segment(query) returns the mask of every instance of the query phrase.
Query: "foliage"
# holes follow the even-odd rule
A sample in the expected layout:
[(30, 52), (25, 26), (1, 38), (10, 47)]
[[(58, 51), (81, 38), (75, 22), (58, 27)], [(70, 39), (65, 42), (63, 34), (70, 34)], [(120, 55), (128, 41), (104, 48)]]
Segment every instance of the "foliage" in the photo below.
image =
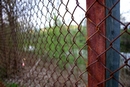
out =
[(6, 87), (19, 87), (19, 85), (15, 83), (10, 83), (6, 84)]
[[(120, 42), (121, 46), (121, 52), (126, 52), (126, 53), (130, 52), (130, 29), (128, 29), (126, 33), (124, 33), (121, 37), (121, 44)], [(122, 33), (124, 30), (121, 30)]]
[[(65, 26), (60, 26), (62, 27), (55, 26), (53, 27), (47, 27), (46, 29), (38, 31), (38, 32), (29, 33), (29, 37), (25, 39), (24, 40), (24, 47), (26, 46), (28, 49), (30, 45), (35, 47), (34, 53), (37, 55), (41, 55), (48, 54), (49, 56), (49, 58), (54, 58), (58, 60), (58, 62), (59, 66), (63, 67), (64, 64), (68, 62), (71, 64), (73, 64), (75, 60), (79, 65), (85, 64), (84, 59), (78, 54), (80, 53), (84, 56), (82, 57), (86, 57), (87, 51), (85, 50), (87, 49), (86, 46), (84, 48), (85, 42), (86, 32), (86, 28), (83, 26), (82, 26), (79, 28), (75, 26), (69, 26), (71, 27)], [(82, 54), (83, 52), (84, 50), (86, 53)], [(81, 50), (82, 52), (80, 52)]]

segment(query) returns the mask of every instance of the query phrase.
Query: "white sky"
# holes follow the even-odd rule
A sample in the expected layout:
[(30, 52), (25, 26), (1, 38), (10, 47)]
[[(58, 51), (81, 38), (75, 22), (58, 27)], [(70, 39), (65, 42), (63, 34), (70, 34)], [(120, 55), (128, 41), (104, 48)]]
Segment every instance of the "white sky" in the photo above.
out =
[(120, 0), (120, 12), (122, 15), (123, 16), (126, 18), (126, 22), (130, 22), (130, 0)]
[[(39, 28), (44, 28), (45, 25), (44, 25), (46, 19), (50, 18), (50, 16), (52, 17), (53, 16), (48, 14), (48, 18), (45, 17), (45, 16), (42, 15), (46, 15), (47, 12), (47, 9), (46, 6), (47, 6), (48, 1), (54, 1), (54, 0), (43, 0), (44, 2), (41, 1), (41, 0), (37, 0), (37, 3), (36, 0), (32, 0), (30, 3), (33, 3), (33, 5), (32, 6), (34, 6), (33, 10), (30, 11), (30, 14), (33, 13), (33, 18), (31, 20), (33, 20), (34, 23), (34, 26), (40, 27)], [(69, 12), (67, 12), (66, 14), (65, 13), (66, 12), (66, 7), (65, 6), (67, 3), (68, 0), (62, 0), (65, 3), (60, 6), (59, 10), (60, 14), (62, 17), (59, 16), (58, 19), (64, 20), (66, 24), (69, 24), (71, 22), (72, 19), (72, 16), (71, 15), (73, 12), (76, 6), (76, 0), (69, 0), (69, 2), (67, 6), (68, 8), (67, 8)], [(124, 16), (126, 19), (127, 22), (130, 22), (130, 0), (120, 0), (120, 11), (123, 17)], [(84, 17), (85, 13), (83, 10), (81, 10), (81, 8), (77, 7), (73, 15), (75, 21), (78, 23), (80, 23), (81, 20), (82, 20), (82, 18)], [(79, 4), (84, 10), (86, 10), (86, 0), (78, 0), (79, 1)], [(50, 8), (49, 8), (49, 12), (51, 13), (53, 8), (55, 7), (52, 7), (51, 3), (49, 5)], [(57, 5), (57, 3), (56, 0), (55, 0), (55, 3), (54, 4)], [(53, 12), (56, 12), (56, 10), (53, 10)], [(56, 7), (57, 10), (59, 6)], [(46, 22), (46, 25), (49, 25), (49, 24), (47, 24), (47, 22)], [(43, 6), (43, 2), (45, 6)], [(38, 4), (38, 6), (34, 4)], [(64, 16), (64, 19), (62, 18)], [(53, 23), (53, 20), (52, 20), (52, 23)], [(74, 22), (72, 24), (75, 24)], [(65, 17), (64, 14), (65, 14)], [(30, 1), (30, 0), (29, 0)], [(60, 0), (59, 0), (60, 1)], [(65, 5), (64, 4), (65, 4)], [(35, 10), (34, 10), (35, 9)], [(70, 12), (70, 13), (69, 13)], [(71, 14), (70, 13), (71, 13)], [(50, 21), (50, 20), (49, 20)], [(49, 22), (48, 22), (49, 23)]]
[[(53, 14), (54, 13), (58, 14), (57, 10), (56, 9), (60, 10), (59, 11), (60, 16), (58, 16), (58, 19), (63, 20), (64, 20), (66, 24), (70, 24), (70, 23), (72, 19), (72, 15), (71, 15), (73, 12), (73, 17), (75, 21), (79, 24), (85, 15), (86, 5), (86, 1), (84, 0), (84, 2), (82, 1), (80, 1), (79, 5), (84, 9), (82, 10), (81, 8), (77, 7), (75, 11), (74, 10), (77, 5), (76, 4), (76, 0), (61, 0), (64, 2), (60, 5), (60, 9), (59, 6), (56, 1), (57, 0), (55, 0), (54, 5), (55, 5), (55, 10), (51, 3), (48, 4), (48, 1), (52, 1), (53, 2), (54, 0), (46, 0), (40, 1), (42, 0), (37, 0), (37, 2), (34, 0), (32, 0), (30, 3), (32, 4), (33, 8), (32, 10), (28, 12), (28, 13), (33, 15), (31, 20), (32, 20), (34, 24), (33, 26), (37, 27), (38, 28), (43, 28), (45, 27), (44, 23), (46, 22), (44, 21), (47, 21), (46, 24), (47, 27), (49, 24), (49, 22), (50, 20), (48, 20), (52, 18), (50, 17), (54, 17)], [(69, 12), (67, 12), (65, 4), (66, 5), (67, 3), (68, 2), (67, 8)], [(52, 20), (51, 19), (51, 23), (52, 25), (54, 21)], [(47, 15), (46, 13), (49, 11), (49, 13)], [(77, 24), (73, 22), (72, 22), (72, 24)], [(49, 7), (49, 10), (47, 8), (45, 7)], [(52, 15), (49, 14), (52, 13)], [(39, 5), (34, 5), (37, 4)], [(44, 3), (44, 7), (43, 5)]]

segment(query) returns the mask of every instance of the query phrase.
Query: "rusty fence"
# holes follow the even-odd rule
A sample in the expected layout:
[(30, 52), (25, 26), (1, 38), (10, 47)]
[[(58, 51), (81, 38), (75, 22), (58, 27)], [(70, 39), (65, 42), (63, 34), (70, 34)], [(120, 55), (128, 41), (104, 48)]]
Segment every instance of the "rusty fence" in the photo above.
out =
[(0, 0), (0, 86), (7, 87), (129, 87), (130, 85), (130, 47), (130, 23), (120, 20), (120, 0), (63, 0), (4, 0)]

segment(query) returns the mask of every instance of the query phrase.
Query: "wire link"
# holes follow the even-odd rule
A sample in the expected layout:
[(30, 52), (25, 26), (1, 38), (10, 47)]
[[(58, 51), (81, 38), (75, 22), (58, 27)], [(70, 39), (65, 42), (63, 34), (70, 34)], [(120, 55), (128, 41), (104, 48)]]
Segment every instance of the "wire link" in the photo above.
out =
[[(83, 7), (81, 1), (77, 0), (71, 0), (65, 0), (33, 0), (1, 0), (0, 3), (0, 58), (1, 56), (0, 63), (0, 80), (7, 86), (30, 87), (87, 87), (88, 83), (88, 75), (92, 76), (93, 79), (99, 83), (94, 85), (100, 86), (100, 85), (107, 82), (112, 79), (113, 79), (118, 83), (120, 87), (126, 87), (130, 86), (129, 82), (130, 74), (130, 56), (128, 57), (122, 53), (117, 50), (114, 46), (114, 42), (120, 39), (123, 43), (129, 47), (128, 43), (130, 42), (128, 36), (130, 36), (130, 28), (129, 30), (130, 23), (127, 24), (113, 16), (113, 10), (120, 1), (118, 0), (109, 8), (103, 3), (99, 0), (95, 0), (87, 9)], [(103, 33), (100, 28), (102, 25), (109, 17), (121, 24), (123, 28), (118, 36), (115, 37), (111, 40), (107, 37)], [(120, 67), (114, 70), (109, 69), (102, 61), (101, 57), (107, 53), (111, 49), (120, 55), (121, 59)], [(101, 20), (97, 24), (94, 20), (90, 18), (89, 11), (97, 4), (104, 8), (108, 11), (107, 15)], [(104, 69), (110, 73), (110, 77), (105, 79), (104, 81), (99, 82), (96, 78), (94, 72), (88, 70), (93, 67), (98, 62)], [(98, 52), (94, 47), (89, 46), (90, 42), (97, 36), (101, 37), (109, 42), (109, 46), (102, 52)], [(88, 37), (87, 38), (86, 19), (95, 27), (95, 32)], [(87, 62), (88, 61), (87, 54), (87, 48), (91, 49), (97, 59), (88, 65)], [(114, 74), (120, 71), (119, 80), (114, 77)], [(100, 43), (100, 39), (99, 41), (96, 43)], [(127, 33), (127, 37), (125, 36)], [(106, 44), (106, 42), (103, 43)]]

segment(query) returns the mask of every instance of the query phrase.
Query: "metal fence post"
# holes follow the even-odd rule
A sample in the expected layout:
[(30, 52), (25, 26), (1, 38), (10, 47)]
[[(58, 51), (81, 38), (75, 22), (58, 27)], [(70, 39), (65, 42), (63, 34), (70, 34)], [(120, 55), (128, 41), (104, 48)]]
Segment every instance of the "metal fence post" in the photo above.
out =
[[(118, 20), (120, 19), (120, 0), (106, 0), (106, 5), (108, 9), (109, 7), (109, 11), (107, 8), (106, 11), (106, 16), (110, 16), (106, 19), (106, 37), (111, 41), (106, 40), (106, 48), (111, 47), (111, 49), (109, 49), (106, 53), (106, 67), (111, 71), (106, 70), (106, 79), (113, 78), (109, 80), (106, 83), (106, 87), (118, 87), (119, 83), (115, 80), (118, 80), (119, 78), (119, 71), (115, 73), (112, 74), (112, 72), (113, 72), (118, 69), (120, 60), (119, 52), (118, 54), (116, 51), (120, 52), (120, 41), (118, 37), (118, 39), (116, 38), (120, 33), (120, 23), (116, 20), (115, 19), (119, 19)], [(114, 20), (114, 16), (115, 18)]]
[[(105, 7), (104, 7), (100, 4), (99, 4), (97, 0), (86, 0), (87, 4), (87, 10), (86, 14), (87, 20), (87, 33), (88, 37), (87, 41), (88, 47), (88, 65), (87, 69), (89, 74), (88, 75), (88, 87), (104, 87), (105, 85), (105, 83), (98, 84), (101, 82), (105, 80), (105, 68), (102, 66), (105, 65), (105, 53), (102, 54), (102, 53), (105, 49), (106, 48), (105, 43), (105, 38), (101, 35), (105, 35), (105, 21), (102, 20), (105, 18)], [(101, 1), (99, 2), (104, 4), (105, 3), (104, 1), (106, 0), (99, 0)], [(100, 56), (98, 55), (103, 54)]]

